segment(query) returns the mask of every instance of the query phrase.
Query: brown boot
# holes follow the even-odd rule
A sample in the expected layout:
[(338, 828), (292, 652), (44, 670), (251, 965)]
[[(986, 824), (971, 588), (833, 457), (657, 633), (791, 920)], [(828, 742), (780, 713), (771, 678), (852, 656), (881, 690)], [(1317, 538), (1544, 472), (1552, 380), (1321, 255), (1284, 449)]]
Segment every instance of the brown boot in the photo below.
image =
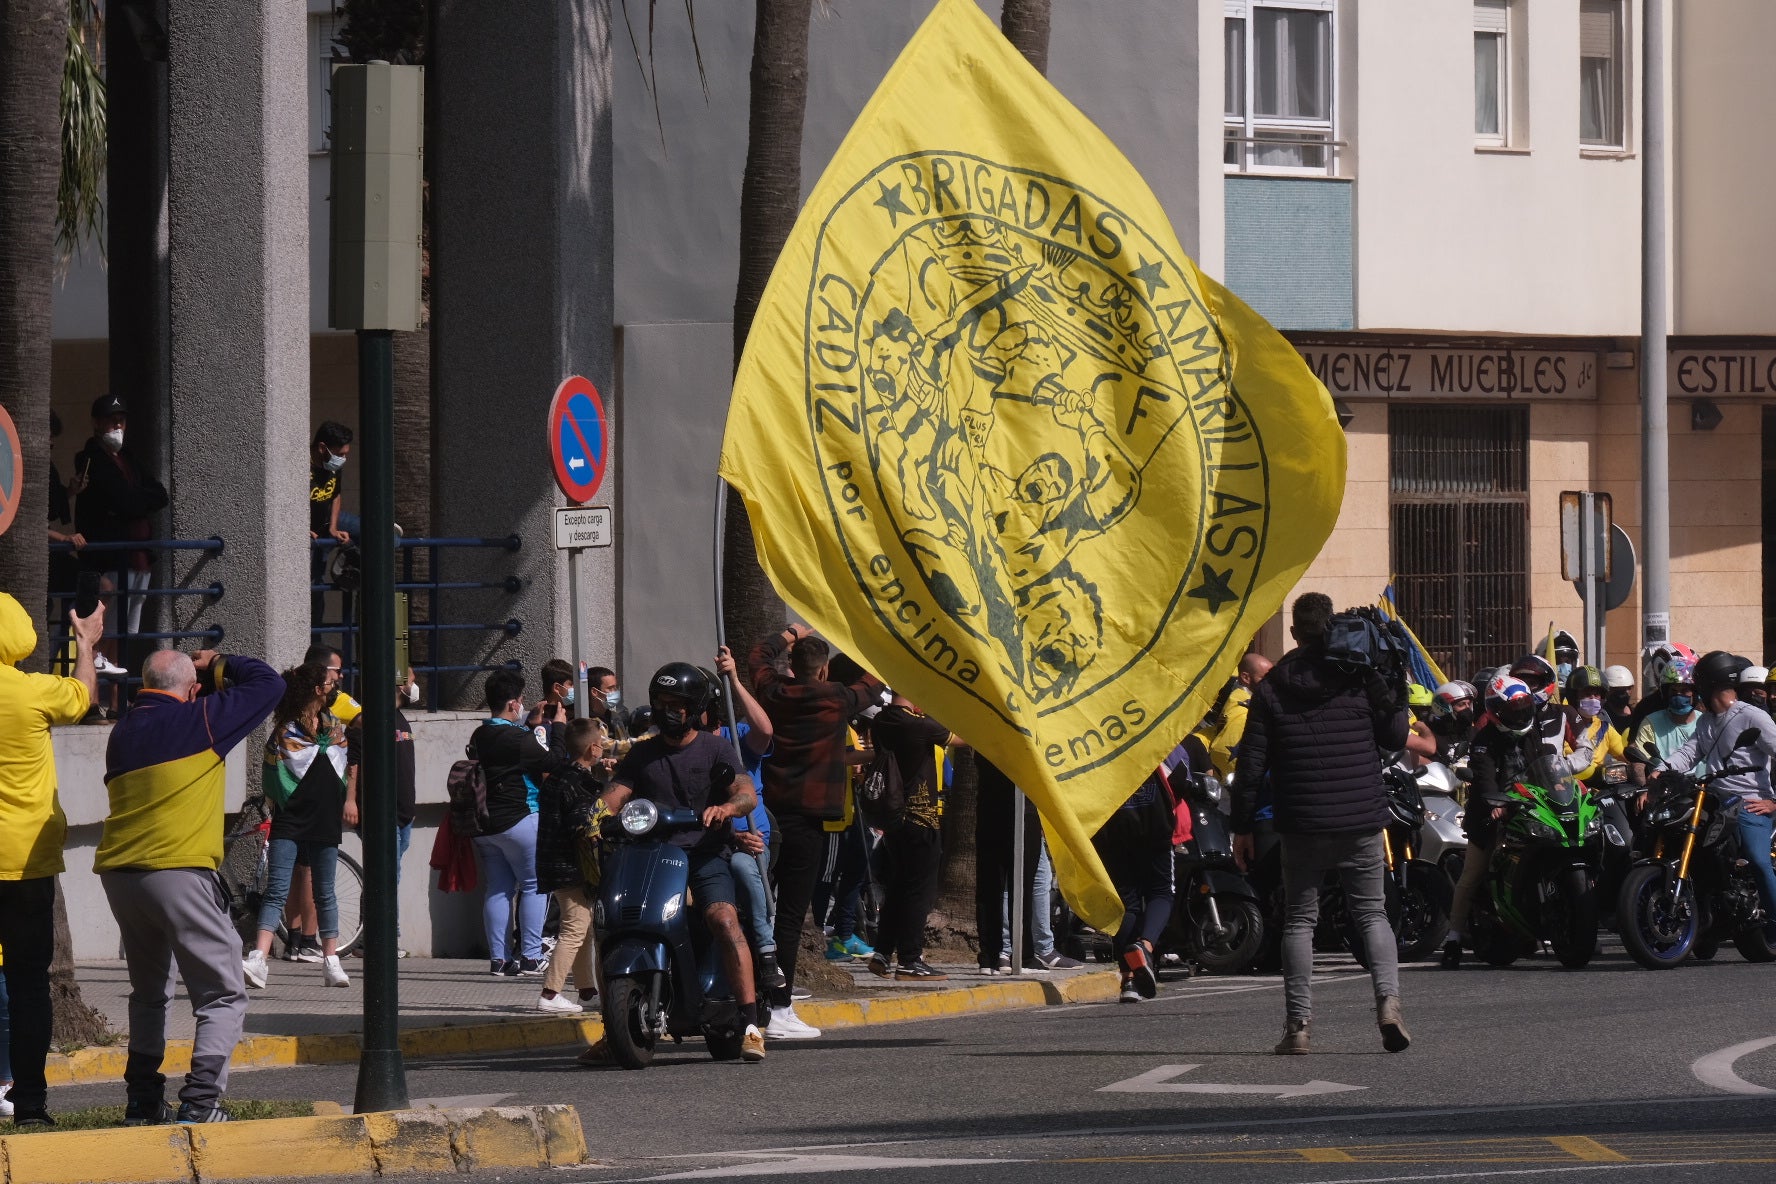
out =
[(1310, 1020), (1290, 1019), (1286, 1021), (1285, 1036), (1275, 1047), (1274, 1052), (1278, 1055), (1306, 1055), (1309, 1051), (1309, 1038)]
[(1410, 1046), (1411, 1039), (1403, 1021), (1399, 998), (1391, 996), (1380, 999), (1377, 1006), (1378, 1025), (1381, 1031), (1385, 1050), (1391, 1053), (1402, 1052)]

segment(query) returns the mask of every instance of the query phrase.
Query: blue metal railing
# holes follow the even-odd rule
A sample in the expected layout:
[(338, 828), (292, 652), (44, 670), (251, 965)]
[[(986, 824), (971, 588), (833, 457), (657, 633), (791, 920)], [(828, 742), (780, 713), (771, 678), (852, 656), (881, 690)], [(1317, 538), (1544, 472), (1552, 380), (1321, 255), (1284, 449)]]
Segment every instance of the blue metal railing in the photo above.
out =
[[(523, 623), (513, 616), (498, 622), (452, 621), (442, 611), (444, 593), (494, 590), (513, 596), (523, 585), (515, 573), (491, 580), (446, 580), (439, 577), (444, 552), (478, 550), (519, 551), (523, 541), (515, 534), (501, 538), (443, 537), (401, 538), (395, 541), (402, 561), (395, 589), (409, 593), (409, 659), (417, 675), (466, 674), (521, 668), (516, 661), (490, 664), (452, 664), (440, 662), (440, 635), (452, 633), (483, 633), (515, 636), (522, 632)], [(357, 654), (361, 625), (356, 616), (356, 594), (342, 594), (339, 620), (323, 620), (324, 594), (335, 591), (332, 584), (318, 580), (310, 585), (315, 607), (312, 637), (339, 646), (347, 689), (355, 689), (358, 670)], [(424, 682), (427, 710), (439, 710), (441, 688), (437, 677), (428, 677)], [(319, 556), (339, 546), (335, 539), (325, 538), (312, 541), (313, 552)], [(416, 557), (423, 553), (427, 558), (423, 577), (417, 572)], [(423, 661), (415, 643), (425, 640)]]

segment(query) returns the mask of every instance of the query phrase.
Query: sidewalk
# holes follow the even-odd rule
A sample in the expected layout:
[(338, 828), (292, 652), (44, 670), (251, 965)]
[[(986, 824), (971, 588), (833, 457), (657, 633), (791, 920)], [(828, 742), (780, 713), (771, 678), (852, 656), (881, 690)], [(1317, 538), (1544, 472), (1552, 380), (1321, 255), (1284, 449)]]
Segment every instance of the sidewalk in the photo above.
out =
[[(486, 960), (405, 959), (399, 963), (402, 1030), (510, 1024), (520, 1021), (597, 1019), (596, 1009), (579, 1018), (538, 1011), (541, 977), (496, 978), (488, 974)], [(353, 957), (344, 963), (352, 982), (347, 989), (324, 987), (319, 964), (274, 961), (266, 990), (250, 990), (245, 1032), (249, 1036), (313, 1036), (354, 1034), (361, 1031), (362, 961)], [(946, 981), (931, 983), (898, 982), (871, 975), (862, 961), (829, 965), (851, 971), (858, 993), (798, 1002), (798, 1010), (806, 1012), (810, 1004), (855, 1004), (875, 999), (928, 995), (993, 985), (1053, 983), (1068, 994), (1076, 993), (1071, 981), (1106, 968), (1094, 966), (1021, 978), (983, 977), (973, 963), (932, 963), (951, 975)], [(86, 1003), (102, 1012), (120, 1035), (128, 1032), (128, 976), (121, 960), (78, 962), (77, 977)], [(176, 994), (167, 1028), (170, 1039), (191, 1039), (195, 1025), (182, 983)]]

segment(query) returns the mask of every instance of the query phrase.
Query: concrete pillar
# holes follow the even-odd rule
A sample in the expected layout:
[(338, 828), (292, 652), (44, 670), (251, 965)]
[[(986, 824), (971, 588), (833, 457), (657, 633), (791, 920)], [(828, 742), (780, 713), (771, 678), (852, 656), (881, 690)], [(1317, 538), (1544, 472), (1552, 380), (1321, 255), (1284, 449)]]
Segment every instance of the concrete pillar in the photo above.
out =
[[(489, 622), (515, 617), (524, 625), (518, 637), (456, 633), (447, 651), (453, 664), (521, 662), (533, 693), (542, 661), (571, 654), (565, 556), (553, 551), (551, 509), (564, 502), (554, 484), (546, 444), (546, 412), (564, 377), (580, 373), (598, 386), (608, 411), (614, 404), (611, 164), (611, 0), (564, 0), (556, 4), (438, 4), (428, 72), (439, 118), (427, 132), (433, 190), (432, 247), (437, 535), (463, 537), (521, 536), (522, 550), (447, 554), (441, 562), (446, 580), (495, 579), (515, 570), (523, 582), (520, 593), (446, 593), (442, 617)], [(582, 657), (609, 665), (616, 656), (615, 547), (586, 552), (581, 561)], [(464, 703), (478, 702), (479, 681), (464, 678), (453, 687)], [(614, 464), (594, 504), (614, 505)], [(700, 522), (689, 532), (688, 545), (708, 545)]]
[(184, 539), (221, 535), (227, 547), (221, 556), (179, 555), (175, 567), (180, 584), (224, 583), (226, 593), (215, 605), (178, 600), (180, 628), (224, 627), (226, 649), (261, 655), (278, 665), (296, 662), (308, 643), (309, 583), (306, 487), (309, 435), (309, 297), (306, 51), (305, 6), (281, 0), (169, 0), (170, 465), (173, 535)]

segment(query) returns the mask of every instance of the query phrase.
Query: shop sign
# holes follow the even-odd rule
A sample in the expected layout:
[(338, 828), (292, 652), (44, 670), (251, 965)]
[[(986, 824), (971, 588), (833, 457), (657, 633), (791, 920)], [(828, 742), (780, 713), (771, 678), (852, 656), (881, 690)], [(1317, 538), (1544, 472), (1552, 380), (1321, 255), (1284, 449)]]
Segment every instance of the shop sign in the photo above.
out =
[(1590, 351), (1556, 351), (1508, 349), (1439, 349), (1408, 347), (1358, 347), (1309, 343), (1297, 347), (1307, 364), (1334, 397), (1381, 398), (1405, 400), (1447, 399), (1594, 400), (1598, 393), (1598, 355)]
[(1686, 398), (1720, 396), (1776, 396), (1776, 350), (1686, 350), (1671, 351), (1667, 393), (1673, 398)]

